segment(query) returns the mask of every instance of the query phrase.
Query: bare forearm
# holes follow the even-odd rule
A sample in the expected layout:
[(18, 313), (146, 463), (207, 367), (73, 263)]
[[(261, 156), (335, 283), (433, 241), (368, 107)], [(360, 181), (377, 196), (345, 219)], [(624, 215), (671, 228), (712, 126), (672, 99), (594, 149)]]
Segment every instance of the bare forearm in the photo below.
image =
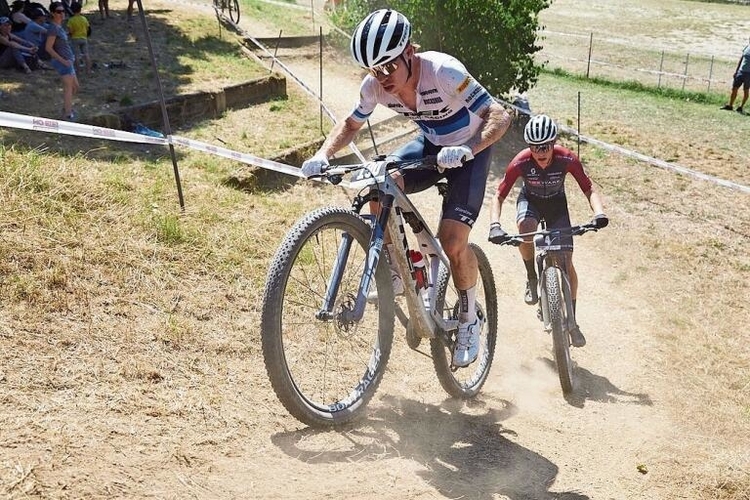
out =
[(599, 193), (593, 189), (588, 193), (588, 199), (593, 212), (596, 214), (604, 213), (604, 208), (602, 198)]
[(332, 130), (320, 149), (320, 152), (325, 154), (326, 157), (329, 158), (353, 141), (353, 140), (362, 126), (357, 122), (348, 118), (338, 123)]
[(502, 138), (507, 131), (512, 121), (511, 115), (498, 103), (493, 103), (485, 112), (482, 117), (485, 121), (484, 125), (476, 135), (465, 144), (470, 147), (475, 155)]
[(502, 209), (502, 203), (504, 202), (504, 198), (500, 198), (500, 197), (496, 195), (492, 197), (491, 206), (491, 217), (490, 222), (500, 222), (500, 218)]

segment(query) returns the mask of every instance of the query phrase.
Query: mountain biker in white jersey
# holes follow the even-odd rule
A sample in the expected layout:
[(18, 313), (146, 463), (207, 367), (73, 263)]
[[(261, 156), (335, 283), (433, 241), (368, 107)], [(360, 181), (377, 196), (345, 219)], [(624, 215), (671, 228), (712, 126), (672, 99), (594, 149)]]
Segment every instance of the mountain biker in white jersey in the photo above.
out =
[[(478, 263), (468, 243), (469, 234), (482, 206), (491, 156), (491, 145), (502, 137), (511, 123), (511, 117), (468, 72), (461, 62), (449, 55), (437, 52), (416, 53), (417, 47), (410, 41), (411, 25), (404, 15), (394, 10), (382, 9), (369, 14), (355, 29), (350, 46), (353, 57), (358, 64), (369, 71), (361, 83), (359, 100), (347, 118), (336, 125), (317, 153), (303, 164), (302, 171), (305, 176), (319, 175), (328, 163), (328, 158), (351, 142), (379, 103), (415, 121), (421, 130), (420, 136), (388, 156), (396, 160), (418, 159), (428, 155), (437, 155), (438, 171), (418, 170), (395, 175), (398, 183), (408, 193), (423, 191), (443, 178), (447, 178), (448, 188), (438, 233), (441, 244), (449, 259), (454, 283), (460, 296), (459, 329), (453, 355), (453, 364), (460, 367), (467, 366), (477, 358), (482, 325), (476, 315), (475, 304)], [(394, 292), (403, 294), (403, 282), (392, 269)], [(389, 262), (392, 245), (387, 243), (385, 247)]]

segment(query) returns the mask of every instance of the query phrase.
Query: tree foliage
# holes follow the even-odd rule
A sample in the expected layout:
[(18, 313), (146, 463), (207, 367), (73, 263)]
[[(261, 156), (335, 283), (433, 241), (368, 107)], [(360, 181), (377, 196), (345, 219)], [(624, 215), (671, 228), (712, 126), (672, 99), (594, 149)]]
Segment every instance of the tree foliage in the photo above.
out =
[(494, 95), (508, 94), (512, 89), (522, 93), (535, 85), (542, 67), (534, 62), (534, 54), (543, 48), (537, 44), (538, 16), (539, 12), (550, 5), (551, 0), (348, 0), (334, 14), (333, 19), (342, 30), (351, 33), (358, 22), (374, 9), (387, 7), (395, 9), (407, 16), (412, 24), (412, 41), (420, 45), (423, 50), (435, 50), (451, 54), (463, 62), (472, 75), (476, 78)]

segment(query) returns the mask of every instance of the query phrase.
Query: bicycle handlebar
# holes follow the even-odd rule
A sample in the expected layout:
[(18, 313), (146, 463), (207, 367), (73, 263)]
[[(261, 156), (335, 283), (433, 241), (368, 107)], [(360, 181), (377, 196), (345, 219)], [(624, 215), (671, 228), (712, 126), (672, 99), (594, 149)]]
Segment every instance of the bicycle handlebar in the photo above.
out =
[[(389, 172), (395, 170), (409, 170), (414, 169), (433, 170), (437, 168), (437, 155), (429, 155), (419, 159), (407, 160), (386, 160), (386, 156), (382, 155), (369, 161), (355, 164), (337, 165), (330, 165), (324, 168), (319, 175), (310, 176), (313, 178), (326, 179), (330, 182), (335, 185), (340, 183), (345, 175), (365, 169), (369, 166), (375, 164), (384, 164), (382, 168), (384, 172)], [(374, 171), (379, 170), (379, 168), (370, 168), (369, 170)]]
[(555, 234), (558, 235), (565, 235), (578, 236), (592, 231), (595, 232), (600, 229), (592, 222), (589, 223), (577, 225), (566, 228), (558, 228), (539, 230), (533, 232), (514, 234), (508, 234), (505, 240), (496, 244), (501, 245), (505, 245), (518, 246), (526, 241), (526, 238), (539, 235), (546, 236)]

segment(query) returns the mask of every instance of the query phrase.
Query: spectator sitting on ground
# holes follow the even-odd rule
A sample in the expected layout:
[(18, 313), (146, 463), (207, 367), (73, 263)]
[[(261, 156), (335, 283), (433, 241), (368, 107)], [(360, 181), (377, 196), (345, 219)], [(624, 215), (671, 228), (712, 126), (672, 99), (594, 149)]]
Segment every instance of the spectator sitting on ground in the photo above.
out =
[(30, 57), (36, 54), (37, 50), (33, 44), (16, 35), (11, 32), (11, 20), (4, 16), (0, 18), (0, 68), (6, 68), (17, 67), (28, 74), (32, 71), (25, 59), (25, 55)]
[(91, 74), (91, 60), (89, 55), (88, 36), (90, 33), (90, 25), (86, 17), (81, 14), (81, 3), (76, 2), (71, 5), (73, 16), (67, 21), (67, 28), (70, 35), (70, 41), (77, 60), (81, 60), (81, 65), (85, 66), (87, 74)]
[(10, 18), (12, 25), (11, 32), (18, 34), (23, 31), (28, 23), (32, 21), (25, 13), (27, 3), (23, 0), (15, 0), (11, 5)]
[(23, 39), (34, 44), (37, 48), (37, 54), (40, 60), (49, 60), (49, 54), (46, 53), (45, 45), (48, 27), (47, 16), (43, 9), (38, 8), (32, 11), (31, 17), (32, 21), (26, 25), (26, 27), (20, 35)]

